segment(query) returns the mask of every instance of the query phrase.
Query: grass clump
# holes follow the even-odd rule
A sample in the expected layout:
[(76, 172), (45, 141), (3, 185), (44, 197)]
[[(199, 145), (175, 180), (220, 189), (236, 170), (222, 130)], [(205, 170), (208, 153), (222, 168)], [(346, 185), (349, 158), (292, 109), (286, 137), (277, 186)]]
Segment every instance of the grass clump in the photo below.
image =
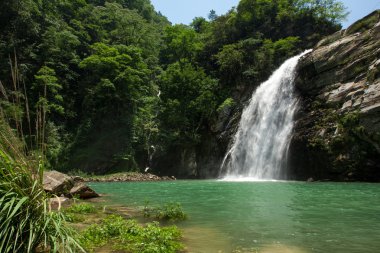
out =
[(127, 252), (146, 253), (173, 253), (183, 249), (183, 245), (179, 241), (181, 238), (181, 233), (175, 226), (165, 227), (160, 227), (157, 222), (149, 223), (145, 226), (140, 225), (134, 220), (126, 220), (120, 216), (116, 215), (110, 215), (101, 222), (101, 224), (94, 224), (87, 228), (81, 235), (79, 239), (81, 243), (89, 252), (93, 252), (95, 248), (104, 246), (108, 244), (112, 244), (114, 250), (123, 250)]
[(152, 217), (161, 220), (177, 221), (181, 220), (185, 220), (187, 219), (187, 215), (184, 211), (180, 203), (168, 203), (160, 207), (150, 207), (146, 205), (143, 210), (144, 216), (145, 217)]
[(86, 214), (93, 214), (97, 212), (96, 208), (92, 205), (87, 203), (81, 203), (79, 204), (75, 204), (69, 207), (64, 210), (64, 214), (68, 222), (76, 223), (78, 222), (82, 222), (86, 220), (85, 215)]
[(3, 119), (0, 112), (0, 253), (23, 252), (23, 253), (40, 252), (83, 252), (83, 250), (74, 238), (74, 232), (66, 224), (64, 215), (60, 212), (50, 212), (49, 198), (42, 187), (43, 163), (37, 164), (28, 157), (25, 156), (24, 146), (15, 133)]
[(86, 214), (95, 213), (97, 211), (95, 207), (95, 206), (92, 205), (87, 203), (81, 203), (79, 204), (75, 204), (66, 209), (65, 212), (70, 213), (82, 214)]

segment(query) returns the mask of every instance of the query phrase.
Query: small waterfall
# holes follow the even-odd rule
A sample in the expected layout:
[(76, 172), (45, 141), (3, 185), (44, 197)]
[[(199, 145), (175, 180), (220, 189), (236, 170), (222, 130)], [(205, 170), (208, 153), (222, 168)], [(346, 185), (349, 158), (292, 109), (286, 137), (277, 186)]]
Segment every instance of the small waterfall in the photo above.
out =
[(253, 94), (249, 105), (244, 109), (237, 133), (235, 134), (233, 145), (224, 158), (221, 168), (224, 172), (225, 179), (230, 180), (238, 179), (265, 180), (269, 180), (286, 179), (286, 158), (293, 126), (293, 117), (297, 107), (297, 100), (294, 94), (294, 88), (295, 70), (299, 59), (305, 54), (312, 50), (309, 50), (299, 55), (289, 59), (280, 66), (271, 76), (268, 80), (260, 85)]

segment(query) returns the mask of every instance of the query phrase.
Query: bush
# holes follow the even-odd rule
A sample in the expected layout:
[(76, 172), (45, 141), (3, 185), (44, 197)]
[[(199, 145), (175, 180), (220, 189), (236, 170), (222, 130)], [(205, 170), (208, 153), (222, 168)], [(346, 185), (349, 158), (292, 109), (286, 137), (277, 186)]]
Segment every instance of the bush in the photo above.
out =
[(187, 215), (183, 210), (182, 206), (178, 203), (168, 203), (161, 207), (149, 207), (146, 205), (143, 210), (145, 218), (146, 217), (153, 217), (160, 220), (168, 220), (172, 221), (183, 220), (187, 219)]
[(84, 214), (95, 213), (96, 211), (96, 207), (90, 204), (84, 203), (80, 203), (82, 204), (75, 204), (71, 206), (64, 211), (67, 213)]
[(43, 189), (41, 181), (42, 175), (42, 167), (35, 173), (23, 165), (18, 164), (9, 156), (0, 149), (0, 248), (0, 252), (4, 253), (17, 252), (27, 252), (44, 251), (48, 250), (51, 252), (79, 252), (83, 251), (77, 242), (72, 238), (73, 232), (66, 226), (65, 219), (62, 213), (58, 212), (49, 212), (48, 199)]
[(92, 225), (83, 232), (80, 237), (80, 242), (88, 251), (92, 252), (95, 248), (103, 246), (109, 243), (112, 243), (114, 250), (126, 250), (127, 252), (146, 253), (173, 253), (183, 249), (183, 245), (179, 241), (181, 237), (181, 233), (175, 226), (167, 227), (160, 227), (158, 223), (150, 223), (145, 226), (141, 226), (134, 220), (124, 220), (121, 216), (111, 215), (99, 224)]
[(75, 204), (64, 210), (64, 214), (67, 221), (70, 222), (81, 222), (85, 221), (85, 214), (97, 213), (95, 206), (86, 203), (82, 203), (80, 204)]
[(234, 102), (233, 98), (228, 98), (217, 108), (217, 112), (219, 113), (221, 112), (226, 108), (230, 108), (234, 106), (235, 104), (235, 100)]

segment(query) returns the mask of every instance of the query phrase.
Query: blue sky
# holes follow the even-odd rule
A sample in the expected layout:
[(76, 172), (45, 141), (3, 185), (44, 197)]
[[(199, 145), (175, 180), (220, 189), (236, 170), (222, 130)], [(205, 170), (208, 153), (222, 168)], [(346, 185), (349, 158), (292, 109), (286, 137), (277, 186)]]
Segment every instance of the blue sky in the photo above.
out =
[[(151, 0), (157, 11), (159, 11), (169, 19), (173, 23), (179, 23), (190, 24), (193, 18), (198, 16), (207, 17), (210, 10), (214, 9), (217, 14), (224, 14), (232, 7), (238, 4), (239, 0)], [(350, 14), (347, 19), (343, 24), (344, 28), (376, 9), (380, 9), (380, 0), (342, 0)]]

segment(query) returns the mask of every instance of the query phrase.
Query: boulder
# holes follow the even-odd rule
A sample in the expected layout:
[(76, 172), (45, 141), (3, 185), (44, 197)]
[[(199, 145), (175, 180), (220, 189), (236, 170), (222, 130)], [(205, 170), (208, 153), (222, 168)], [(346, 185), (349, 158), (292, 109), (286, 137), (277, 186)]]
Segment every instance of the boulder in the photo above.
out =
[(76, 183), (74, 187), (70, 190), (70, 195), (73, 196), (77, 196), (81, 199), (86, 199), (98, 197), (100, 196), (93, 190), (90, 187), (83, 183)]
[(74, 186), (74, 182), (72, 178), (69, 176), (65, 174), (61, 173), (57, 171), (49, 171), (44, 173), (43, 178), (43, 186), (45, 191), (54, 194), (59, 195), (63, 194), (68, 193), (73, 186)]

